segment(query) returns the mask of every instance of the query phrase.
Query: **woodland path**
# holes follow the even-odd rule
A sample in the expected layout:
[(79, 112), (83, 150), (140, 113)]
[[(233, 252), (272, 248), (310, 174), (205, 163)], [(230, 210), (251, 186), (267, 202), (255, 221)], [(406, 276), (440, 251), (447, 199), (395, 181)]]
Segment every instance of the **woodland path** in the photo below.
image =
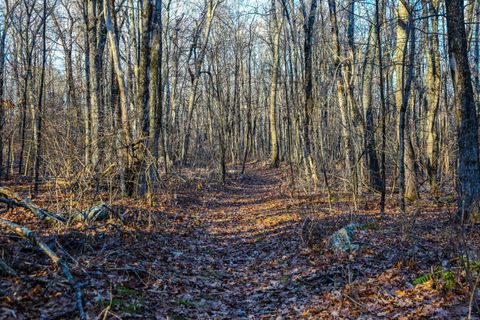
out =
[(180, 312), (185, 318), (277, 318), (299, 316), (307, 299), (320, 290), (320, 284), (315, 285), (315, 268), (310, 264), (299, 236), (300, 218), (298, 211), (290, 208), (289, 198), (281, 194), (279, 182), (271, 171), (254, 171), (230, 184), (223, 190), (213, 196), (209, 191), (209, 199), (203, 201), (203, 210), (199, 210), (196, 225), (184, 239), (183, 245), (171, 250), (172, 263), (181, 270), (182, 278), (172, 279), (182, 281), (182, 288), (173, 300), (190, 310), (180, 310), (172, 305), (174, 314)]

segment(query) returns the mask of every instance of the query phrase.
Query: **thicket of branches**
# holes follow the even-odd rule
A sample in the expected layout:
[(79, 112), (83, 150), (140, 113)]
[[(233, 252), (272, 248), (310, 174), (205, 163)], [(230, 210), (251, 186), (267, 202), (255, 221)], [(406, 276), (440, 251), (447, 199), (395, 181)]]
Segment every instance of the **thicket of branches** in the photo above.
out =
[[(0, 176), (5, 179), (17, 174), (35, 177), (35, 190), (43, 179), (60, 178), (77, 185), (99, 188), (111, 185), (128, 194), (152, 193), (164, 174), (175, 168), (195, 165), (214, 168), (225, 182), (228, 164), (242, 164), (253, 159), (268, 159), (272, 166), (288, 164), (293, 185), (303, 182), (327, 189), (344, 186), (356, 196), (363, 191), (379, 191), (385, 199), (386, 182), (398, 187), (402, 198), (415, 199), (423, 189), (434, 193), (451, 184), (452, 177), (462, 177), (462, 201), (471, 202), (478, 190), (466, 180), (478, 178), (478, 155), (477, 136), (471, 134), (476, 126), (475, 101), (480, 89), (479, 64), (480, 54), (478, 1), (469, 1), (464, 12), (453, 7), (462, 1), (447, 1), (452, 8), (437, 0), (415, 1), (377, 0), (373, 2), (299, 0), (243, 1), (223, 0), (174, 1), (168, 0), (84, 0), (5, 0), (1, 2), (0, 59), (0, 131)], [(471, 96), (465, 105), (458, 92)], [(457, 127), (465, 139), (456, 139)], [(448, 42), (447, 33), (459, 40)], [(460, 172), (455, 171), (458, 158)]]

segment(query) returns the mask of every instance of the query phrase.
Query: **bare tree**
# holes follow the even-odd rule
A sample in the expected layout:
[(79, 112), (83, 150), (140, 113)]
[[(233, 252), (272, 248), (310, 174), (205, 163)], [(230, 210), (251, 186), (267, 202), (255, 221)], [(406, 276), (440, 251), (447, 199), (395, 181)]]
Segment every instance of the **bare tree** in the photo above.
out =
[(465, 29), (465, 23), (463, 9), (463, 2), (459, 0), (447, 0), (446, 5), (449, 60), (450, 68), (455, 94), (455, 104), (458, 114), (458, 134), (459, 162), (457, 187), (459, 195), (458, 200), (458, 218), (468, 220), (470, 206), (476, 199), (480, 192), (480, 177), (478, 137), (478, 122), (473, 94), (472, 82), (467, 51), (467, 35)]

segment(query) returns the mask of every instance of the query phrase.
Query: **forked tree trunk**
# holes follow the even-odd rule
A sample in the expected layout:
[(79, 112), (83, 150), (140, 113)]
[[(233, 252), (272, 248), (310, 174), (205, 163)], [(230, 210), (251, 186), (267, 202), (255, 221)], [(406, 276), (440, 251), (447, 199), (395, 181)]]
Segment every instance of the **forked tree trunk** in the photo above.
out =
[[(213, 22), (217, 8), (221, 1), (219, 0), (208, 0), (207, 5), (206, 24), (203, 31), (203, 43), (198, 54), (196, 59), (193, 59), (193, 70), (189, 70), (192, 82), (191, 86), (191, 90), (188, 101), (187, 114), (185, 133), (183, 141), (182, 152), (181, 158), (184, 165), (186, 165), (188, 161), (188, 155), (190, 142), (192, 122), (193, 113), (195, 104), (195, 100), (197, 96), (197, 91), (204, 61), (206, 54), (208, 43)], [(191, 56), (199, 42), (198, 35), (195, 35), (194, 42), (191, 49)]]
[[(119, 88), (121, 107), (120, 105), (121, 115), (121, 141), (123, 146), (122, 151), (122, 156), (120, 161), (123, 172), (128, 183), (133, 178), (129, 175), (132, 169), (132, 165), (133, 147), (131, 141), (131, 133), (128, 114), (129, 99), (123, 72), (120, 62), (120, 54), (117, 35), (116, 35), (112, 19), (112, 12), (113, 8), (111, 6), (110, 0), (104, 0), (104, 9), (105, 21), (110, 47)], [(128, 193), (132, 193), (132, 186), (128, 187), (124, 187)]]

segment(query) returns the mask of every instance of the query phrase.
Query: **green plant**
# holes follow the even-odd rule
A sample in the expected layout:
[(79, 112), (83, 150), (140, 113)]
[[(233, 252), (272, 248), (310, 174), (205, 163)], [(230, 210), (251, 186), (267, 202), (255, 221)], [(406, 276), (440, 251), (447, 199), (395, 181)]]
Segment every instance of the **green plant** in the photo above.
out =
[(449, 289), (453, 288), (455, 284), (455, 278), (452, 272), (450, 271), (443, 271), (441, 274), (441, 278), (446, 288)]
[(338, 201), (339, 199), (339, 198), (335, 193), (334, 195), (333, 193), (329, 195), (329, 201), (334, 202)]
[(442, 268), (438, 267), (436, 267), (434, 271), (420, 276), (414, 279), (412, 282), (413, 285), (420, 285), (425, 283), (431, 280), (435, 282), (442, 282), (443, 286), (447, 289), (451, 289), (454, 287), (455, 283), (455, 279), (454, 275), (451, 271), (447, 270), (443, 270)]
[(118, 284), (115, 288), (118, 296), (136, 296), (141, 295), (139, 294), (141, 293), (136, 290), (126, 287), (119, 285)]
[(111, 300), (101, 300), (100, 303), (103, 306), (117, 307), (120, 310), (124, 312), (136, 313), (141, 312), (144, 306), (141, 302), (136, 302), (130, 303), (124, 300), (125, 299), (119, 299), (115, 298)]
[(182, 305), (186, 307), (191, 308), (196, 307), (196, 304), (193, 302), (187, 300), (181, 299), (177, 299), (176, 302), (177, 304)]
[(427, 274), (425, 274), (418, 277), (412, 281), (412, 284), (416, 286), (417, 285), (423, 284), (427, 282), (432, 279), (431, 274), (429, 273)]

